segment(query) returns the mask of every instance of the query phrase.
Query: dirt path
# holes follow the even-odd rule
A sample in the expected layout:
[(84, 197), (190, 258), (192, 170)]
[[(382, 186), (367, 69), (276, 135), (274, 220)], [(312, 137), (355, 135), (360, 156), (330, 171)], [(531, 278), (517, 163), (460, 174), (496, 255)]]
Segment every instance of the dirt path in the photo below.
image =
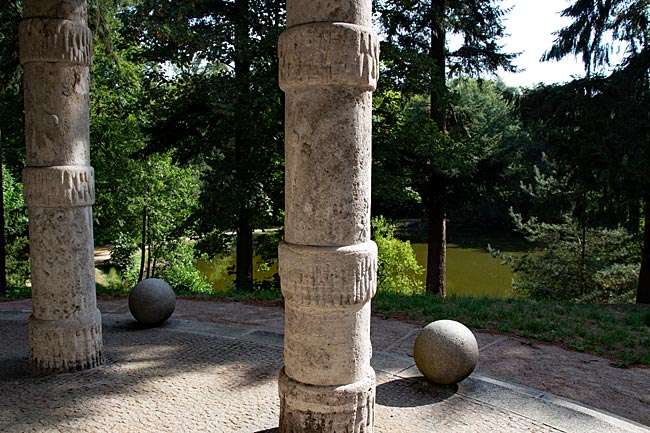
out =
[(105, 246), (95, 247), (94, 252), (94, 262), (96, 266), (110, 260), (110, 254), (112, 250), (112, 245), (107, 245)]

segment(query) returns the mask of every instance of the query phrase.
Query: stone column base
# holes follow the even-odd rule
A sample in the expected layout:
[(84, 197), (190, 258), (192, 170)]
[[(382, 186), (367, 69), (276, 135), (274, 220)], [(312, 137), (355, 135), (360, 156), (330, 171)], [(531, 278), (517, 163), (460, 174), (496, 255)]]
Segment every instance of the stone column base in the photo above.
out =
[(43, 320), (32, 315), (29, 319), (28, 324), (30, 355), (30, 365), (35, 373), (52, 373), (78, 371), (93, 368), (102, 363), (102, 324), (100, 311), (96, 309), (88, 316), (56, 320)]
[(278, 384), (280, 397), (280, 433), (302, 433), (306, 432), (333, 433), (337, 432), (356, 433), (373, 433), (373, 419), (375, 400), (375, 374), (373, 369), (368, 366), (368, 372), (365, 378), (352, 384), (337, 386), (318, 386), (305, 384), (294, 381), (286, 375), (284, 369), (281, 371)]

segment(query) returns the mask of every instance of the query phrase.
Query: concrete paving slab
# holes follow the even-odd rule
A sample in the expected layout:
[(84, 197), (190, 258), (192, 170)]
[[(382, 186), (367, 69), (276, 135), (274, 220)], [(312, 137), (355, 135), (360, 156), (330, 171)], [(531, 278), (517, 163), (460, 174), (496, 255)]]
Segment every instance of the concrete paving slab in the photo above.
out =
[[(0, 416), (0, 432), (180, 432), (275, 432), (278, 418), (277, 375), (282, 362), (282, 334), (238, 325), (172, 319), (159, 328), (142, 328), (127, 314), (104, 314), (104, 338), (106, 363), (98, 368), (82, 372), (41, 377), (33, 376), (28, 368), (26, 322), (28, 312), (0, 312)], [(476, 372), (457, 387), (437, 387), (424, 380), (418, 373), (411, 357), (377, 350), (373, 357), (373, 365), (377, 370), (377, 399), (375, 431), (384, 433), (477, 432), (650, 432), (648, 428), (544, 392), (510, 384)]]

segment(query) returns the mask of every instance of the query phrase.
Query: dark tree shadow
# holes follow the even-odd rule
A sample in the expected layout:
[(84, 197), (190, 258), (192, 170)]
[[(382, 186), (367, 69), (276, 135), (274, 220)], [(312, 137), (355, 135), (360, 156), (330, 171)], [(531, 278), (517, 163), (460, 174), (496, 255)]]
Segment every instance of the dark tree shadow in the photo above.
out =
[[(204, 332), (200, 334), (174, 331), (180, 325), (172, 320), (158, 327), (144, 327), (133, 320), (103, 324), (104, 364), (96, 368), (79, 372), (48, 375), (34, 375), (29, 368), (27, 322), (0, 320), (0, 395), (12, 397), (0, 400), (0, 431), (16, 431), (15, 423), (29, 422), (55, 425), (73, 419), (84, 419), (85, 413), (76, 410), (84, 401), (106, 396), (114, 397), (134, 395), (141, 392), (140, 384), (166, 377), (171, 378), (182, 374), (209, 371), (212, 376), (228, 372), (229, 376), (228, 386), (234, 389), (247, 389), (276, 380), (282, 361), (282, 348), (228, 338), (218, 333)], [(19, 418), (10, 414), (19, 406), (20, 411)], [(61, 402), (58, 406), (46, 402)], [(38, 399), (32, 399), (33, 395), (38, 395)], [(206, 382), (210, 380), (210, 376), (206, 376)]]
[(450, 398), (456, 394), (458, 390), (458, 385), (446, 386), (438, 385), (431, 382), (422, 377), (417, 378), (406, 378), (393, 380), (377, 386), (376, 393), (376, 402), (380, 405), (392, 407), (417, 407), (440, 403)]

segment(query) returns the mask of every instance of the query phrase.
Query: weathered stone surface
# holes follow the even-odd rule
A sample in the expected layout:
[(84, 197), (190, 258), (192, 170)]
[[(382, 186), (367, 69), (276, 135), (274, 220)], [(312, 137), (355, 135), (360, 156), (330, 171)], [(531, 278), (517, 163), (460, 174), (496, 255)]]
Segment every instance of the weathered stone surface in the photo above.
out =
[(371, 314), (370, 303), (367, 302), (355, 308), (325, 309), (285, 304), (285, 321), (284, 360), (286, 374), (293, 379), (306, 384), (332, 386), (355, 382), (361, 379), (367, 372), (372, 354), (372, 347), (369, 339)]
[(370, 367), (359, 381), (341, 386), (313, 386), (294, 381), (285, 372), (281, 371), (278, 384), (280, 396), (280, 431), (287, 433), (320, 432), (334, 432), (367, 433), (373, 431), (375, 396), (375, 373)]
[(25, 18), (34, 17), (41, 17), (65, 19), (77, 22), (81, 22), (85, 24), (87, 20), (87, 4), (86, 0), (33, 0), (23, 2), (24, 12), (23, 14)]
[(149, 278), (138, 283), (131, 292), (128, 299), (129, 309), (134, 318), (141, 323), (149, 325), (157, 325), (161, 324), (169, 318), (174, 312), (176, 301), (176, 297), (174, 292), (170, 285), (165, 281), (157, 278)]
[(280, 85), (286, 94), (285, 137), (285, 241), (279, 248), (279, 266), (285, 303), (284, 369), (279, 384), (281, 403), (280, 432), (373, 432), (375, 374), (369, 364), (372, 353), (370, 341), (370, 300), (376, 289), (377, 249), (370, 239), (370, 206), (372, 91), (377, 87), (379, 40), (371, 29), (371, 0), (304, 1), (287, 0), (287, 28), (279, 39)]
[(89, 165), (89, 109), (88, 66), (73, 66), (56, 63), (39, 62), (25, 64), (24, 69), (25, 135), (26, 143), (26, 162), (28, 166), (54, 166)]
[(21, 22), (19, 30), (20, 34), (20, 60), (23, 65), (32, 62), (66, 63), (89, 66), (92, 55), (92, 35), (89, 29), (84, 24), (62, 19), (36, 18), (38, 19), (26, 19)]
[(451, 320), (440, 320), (431, 323), (424, 327), (416, 339), (414, 346), (414, 359), (419, 370), (430, 380), (436, 383), (446, 385), (455, 384), (465, 379), (474, 371), (478, 361), (479, 351), (476, 339), (471, 331), (461, 323)]
[(279, 272), (283, 286), (283, 294), (287, 302), (323, 307), (339, 307), (366, 303), (373, 297), (376, 291), (377, 259), (377, 248), (374, 242), (370, 242), (342, 247), (320, 247), (289, 244), (283, 241), (279, 248)]
[(325, 0), (293, 1), (289, 0), (287, 3), (287, 27), (291, 27), (303, 24), (317, 22), (350, 23), (368, 27), (372, 25), (371, 19), (372, 17), (371, 0)]
[(82, 370), (96, 367), (102, 363), (102, 324), (100, 311), (96, 308), (91, 313), (84, 316), (70, 317), (60, 320), (47, 320), (39, 319), (33, 315), (29, 319), (28, 324), (29, 328), (30, 364), (33, 371), (41, 373), (58, 373)]
[(286, 141), (285, 186), (286, 199), (285, 240), (292, 244), (327, 246), (338, 246), (351, 245), (370, 241), (371, 137), (372, 97), (370, 92), (348, 87), (315, 86), (303, 89), (292, 89), (286, 92), (286, 110), (285, 137)]
[(23, 171), (23, 181), (25, 202), (27, 206), (52, 207), (66, 207), (89, 206), (93, 205), (95, 200), (94, 181), (94, 169), (89, 166), (65, 166), (61, 167), (26, 167)]
[(32, 277), (32, 294), (35, 317), (46, 320), (56, 320), (90, 314), (97, 308), (94, 289), (94, 276), (93, 245), (86, 240), (92, 240), (92, 215), (90, 207), (54, 208), (30, 207), (29, 212), (30, 257)]
[(284, 32), (278, 41), (279, 69), (279, 85), (285, 91), (291, 88), (319, 85), (331, 85), (348, 86), (371, 91), (376, 89), (379, 72), (379, 41), (377, 35), (363, 27), (351, 24), (333, 23), (314, 23), (291, 28)]
[(101, 317), (96, 307), (91, 206), (94, 202), (94, 175), (89, 163), (89, 80), (88, 73), (92, 52), (92, 37), (86, 23), (86, 0), (25, 0), (24, 17), (20, 27), (20, 58), (24, 66), (26, 166), (23, 173), (24, 193), (30, 221), (30, 256), (32, 275), (33, 314), (29, 321), (30, 364), (35, 371), (47, 373), (88, 369), (101, 363), (102, 345)]

